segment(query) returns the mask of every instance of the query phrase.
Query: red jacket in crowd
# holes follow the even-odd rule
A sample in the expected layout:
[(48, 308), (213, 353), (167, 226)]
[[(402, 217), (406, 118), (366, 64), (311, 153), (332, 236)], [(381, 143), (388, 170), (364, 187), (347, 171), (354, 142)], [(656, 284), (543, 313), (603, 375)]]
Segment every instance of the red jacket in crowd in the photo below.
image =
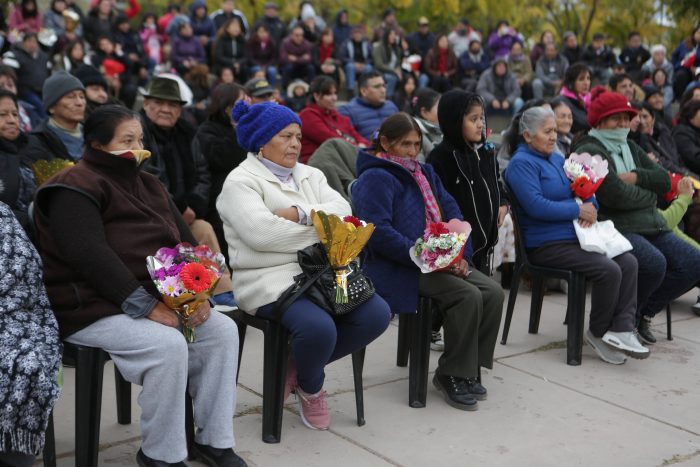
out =
[(329, 139), (336, 138), (342, 138), (356, 146), (362, 145), (369, 146), (370, 142), (360, 135), (355, 129), (348, 118), (338, 113), (335, 109), (331, 110), (326, 110), (314, 103), (310, 103), (298, 114), (302, 122), (302, 147), (299, 161), (306, 164), (310, 157), (322, 143)]

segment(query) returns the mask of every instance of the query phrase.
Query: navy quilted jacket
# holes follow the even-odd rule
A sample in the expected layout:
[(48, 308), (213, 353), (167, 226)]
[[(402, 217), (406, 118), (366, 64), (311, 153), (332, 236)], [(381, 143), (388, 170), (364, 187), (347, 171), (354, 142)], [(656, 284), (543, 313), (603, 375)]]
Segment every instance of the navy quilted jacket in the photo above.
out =
[[(421, 272), (409, 257), (409, 249), (425, 231), (425, 206), (419, 186), (408, 171), (393, 163), (373, 156), (361, 150), (357, 162), (358, 179), (352, 188), (353, 206), (358, 217), (375, 225), (375, 231), (365, 249), (367, 254), (364, 271), (373, 281), (378, 292), (389, 304), (393, 313), (412, 313), (416, 311), (418, 295), (418, 282)], [(431, 166), (421, 164), (425, 174), (430, 181), (443, 213), (443, 220), (464, 219), (455, 200), (444, 188)], [(472, 246), (470, 238), (465, 249), (465, 259), (471, 262)]]

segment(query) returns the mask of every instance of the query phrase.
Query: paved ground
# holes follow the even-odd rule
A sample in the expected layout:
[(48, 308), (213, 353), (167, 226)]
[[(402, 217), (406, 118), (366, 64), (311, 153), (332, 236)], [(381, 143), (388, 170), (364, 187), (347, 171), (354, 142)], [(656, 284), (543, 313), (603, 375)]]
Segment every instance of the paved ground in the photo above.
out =
[[(328, 367), (326, 387), (333, 419), (330, 432), (314, 432), (302, 426), (294, 401), (285, 410), (281, 445), (268, 445), (261, 442), (262, 334), (252, 329), (248, 334), (241, 372), (235, 426), (238, 452), (252, 466), (429, 466), (660, 466), (665, 465), (700, 466), (700, 362), (700, 320), (688, 311), (696, 296), (689, 294), (674, 303), (674, 341), (660, 340), (647, 361), (629, 361), (623, 366), (607, 365), (596, 358), (589, 347), (584, 347), (584, 359), (580, 368), (565, 365), (565, 295), (556, 293), (546, 296), (539, 335), (528, 335), (529, 292), (520, 293), (507, 347), (497, 344), (495, 368), (483, 376), (490, 395), (477, 412), (462, 412), (449, 407), (430, 384), (426, 409), (415, 409), (408, 407), (408, 369), (395, 367), (397, 327), (393, 322), (386, 333), (368, 348), (364, 373), (366, 426), (356, 427), (351, 365), (349, 357)], [(121, 427), (116, 421), (112, 367), (106, 368), (102, 415), (100, 466), (132, 466), (139, 446), (139, 410), (134, 387), (133, 424)], [(64, 393), (56, 409), (57, 450), (61, 466), (74, 466), (73, 419), (73, 372), (67, 370)], [(665, 316), (660, 315), (654, 320), (659, 338), (665, 331)], [(432, 352), (431, 369), (435, 368), (438, 353)]]

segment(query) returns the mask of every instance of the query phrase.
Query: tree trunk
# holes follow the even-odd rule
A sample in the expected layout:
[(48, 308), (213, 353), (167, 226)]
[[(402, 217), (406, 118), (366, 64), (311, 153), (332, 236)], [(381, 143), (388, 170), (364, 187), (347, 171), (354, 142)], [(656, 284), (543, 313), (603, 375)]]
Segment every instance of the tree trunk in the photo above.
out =
[(584, 28), (582, 38), (581, 37), (582, 44), (586, 44), (588, 41), (588, 36), (590, 31), (590, 27), (594, 18), (598, 4), (598, 0), (592, 0), (591, 8)]

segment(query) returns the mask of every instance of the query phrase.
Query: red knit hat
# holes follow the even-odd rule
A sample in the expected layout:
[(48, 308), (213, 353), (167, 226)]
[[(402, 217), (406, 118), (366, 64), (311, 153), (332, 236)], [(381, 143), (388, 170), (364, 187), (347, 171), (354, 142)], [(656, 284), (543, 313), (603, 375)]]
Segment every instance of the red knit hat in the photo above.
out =
[(600, 121), (605, 118), (614, 114), (621, 113), (628, 113), (631, 118), (637, 115), (638, 111), (632, 107), (626, 97), (616, 92), (612, 92), (601, 86), (596, 86), (591, 92), (591, 103), (588, 110), (587, 121), (592, 128), (595, 128)]

